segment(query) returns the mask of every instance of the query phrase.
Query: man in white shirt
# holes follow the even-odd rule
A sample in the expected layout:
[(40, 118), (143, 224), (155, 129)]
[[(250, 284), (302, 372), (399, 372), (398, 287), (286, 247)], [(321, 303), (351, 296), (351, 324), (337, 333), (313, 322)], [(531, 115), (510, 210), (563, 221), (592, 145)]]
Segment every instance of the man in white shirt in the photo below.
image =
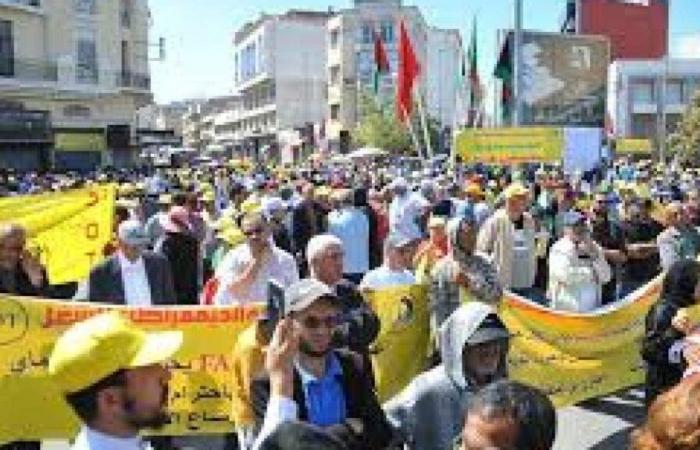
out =
[(424, 234), (420, 226), (420, 219), (429, 212), (430, 204), (418, 193), (413, 193), (409, 191), (407, 182), (402, 178), (398, 178), (392, 183), (391, 187), (394, 197), (389, 208), (389, 213), (390, 231), (399, 233), (413, 239), (421, 239)]
[(150, 242), (140, 221), (128, 220), (119, 224), (118, 233), (119, 248), (116, 253), (92, 269), (88, 279), (86, 292), (82, 292), (76, 296), (76, 299), (94, 302), (138, 306), (166, 305), (175, 303), (175, 293), (170, 265), (164, 256), (145, 250)]
[(359, 286), (360, 291), (370, 291), (384, 288), (411, 285), (415, 284), (415, 278), (409, 269), (411, 261), (411, 248), (412, 240), (397, 233), (392, 233), (386, 239), (384, 243), (384, 261), (383, 265), (367, 273), (362, 280)]
[(369, 221), (366, 215), (359, 209), (354, 207), (352, 203), (352, 192), (348, 190), (342, 193), (341, 206), (339, 210), (331, 212), (328, 216), (328, 233), (336, 236), (342, 241), (344, 253), (343, 258), (343, 271), (345, 278), (357, 284), (369, 269)]
[(82, 427), (71, 449), (76, 450), (142, 450), (147, 447), (139, 436), (139, 432), (147, 428), (159, 428), (168, 423), (169, 418), (166, 409), (170, 373), (164, 364), (181, 348), (182, 334), (178, 331), (147, 333), (134, 327), (115, 311), (99, 315), (74, 325), (58, 339), (49, 359), (49, 375), (67, 402), (82, 422)]
[(268, 296), (268, 289), (269, 281), (275, 281), (283, 287), (287, 287), (299, 280), (298, 268), (292, 255), (275, 246), (272, 240), (269, 224), (262, 214), (257, 212), (247, 214), (241, 221), (241, 230), (246, 237), (246, 243), (240, 245), (231, 250), (224, 258), (217, 268), (216, 277), (219, 282), (219, 287), (214, 297), (214, 303), (218, 305), (243, 304), (255, 302), (265, 302)]

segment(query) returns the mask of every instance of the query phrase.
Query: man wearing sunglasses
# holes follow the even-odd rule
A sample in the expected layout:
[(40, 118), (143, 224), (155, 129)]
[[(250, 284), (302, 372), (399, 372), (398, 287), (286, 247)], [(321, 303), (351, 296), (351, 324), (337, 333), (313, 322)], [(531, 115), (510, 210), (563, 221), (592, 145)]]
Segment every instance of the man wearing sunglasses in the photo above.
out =
[(272, 280), (284, 287), (291, 285), (299, 279), (298, 269), (292, 255), (277, 247), (272, 240), (270, 225), (263, 215), (257, 211), (244, 216), (241, 223), (241, 230), (246, 238), (246, 242), (232, 249), (224, 258), (217, 269), (216, 277), (221, 285), (214, 298), (214, 303), (220, 305), (243, 304), (254, 302), (264, 302), (268, 297), (268, 283)]
[(300, 420), (322, 428), (346, 444), (351, 449), (384, 449), (391, 439), (391, 430), (374, 392), (371, 381), (360, 356), (349, 351), (334, 349), (332, 345), (334, 328), (339, 324), (338, 298), (326, 284), (314, 279), (304, 279), (288, 288), (285, 297), (285, 307), (286, 317), (279, 324), (273, 336), (266, 361), (267, 375), (253, 381), (251, 389), (252, 405), (257, 419), (262, 428), (254, 449), (280, 424), (289, 420)]

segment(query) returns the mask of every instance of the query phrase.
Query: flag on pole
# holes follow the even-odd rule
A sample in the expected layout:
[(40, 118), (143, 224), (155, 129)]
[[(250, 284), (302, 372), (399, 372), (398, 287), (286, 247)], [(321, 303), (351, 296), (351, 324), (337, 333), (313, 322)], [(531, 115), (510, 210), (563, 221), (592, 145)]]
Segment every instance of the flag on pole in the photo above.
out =
[(387, 53), (380, 34), (374, 31), (374, 58), (375, 62), (374, 85), (375, 96), (379, 94), (380, 80), (381, 75), (390, 72), (390, 67)]
[(501, 96), (502, 116), (504, 121), (506, 121), (510, 115), (510, 109), (513, 93), (513, 62), (511, 44), (511, 34), (509, 33), (506, 37), (505, 41), (494, 70), (494, 76), (503, 82), (503, 86)]
[(474, 125), (481, 100), (481, 85), (478, 70), (477, 30), (477, 25), (476, 18), (474, 18), (473, 23), (471, 41), (468, 48), (469, 70), (468, 74), (469, 84), (469, 107), (470, 123)]
[(400, 25), (399, 55), (399, 64), (397, 88), (397, 97), (396, 102), (397, 116), (403, 123), (409, 119), (412, 112), (412, 92), (414, 84), (421, 71), (420, 63), (418, 61), (403, 20)]

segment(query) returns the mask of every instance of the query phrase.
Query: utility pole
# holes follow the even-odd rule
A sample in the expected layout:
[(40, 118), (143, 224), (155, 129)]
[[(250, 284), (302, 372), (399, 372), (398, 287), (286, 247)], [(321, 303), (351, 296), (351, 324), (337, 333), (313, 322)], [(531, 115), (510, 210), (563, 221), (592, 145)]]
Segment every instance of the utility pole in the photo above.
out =
[(521, 51), (522, 45), (522, 0), (514, 0), (514, 37), (513, 48), (514, 70), (513, 74), (514, 100), (512, 122), (512, 126), (520, 126), (522, 122), (522, 111), (521, 107), (522, 87), (522, 55)]

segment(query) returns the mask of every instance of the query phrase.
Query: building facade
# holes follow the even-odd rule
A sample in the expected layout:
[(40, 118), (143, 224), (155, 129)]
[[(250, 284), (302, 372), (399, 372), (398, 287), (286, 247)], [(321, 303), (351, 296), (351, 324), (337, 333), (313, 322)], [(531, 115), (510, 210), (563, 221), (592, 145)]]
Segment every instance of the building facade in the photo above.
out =
[(136, 110), (152, 101), (148, 59), (148, 32), (150, 16), (146, 0), (0, 0), (0, 133), (0, 166), (28, 169), (47, 167), (87, 169), (100, 164), (126, 165), (133, 161), (136, 151), (133, 141)]
[(611, 57), (613, 61), (620, 59), (656, 59), (664, 57), (668, 52), (669, 8), (669, 0), (568, 0), (561, 29), (565, 32), (578, 34), (607, 36), (611, 44)]
[(263, 15), (256, 21), (245, 25), (234, 34), (234, 91), (239, 94), (240, 110), (221, 116), (215, 126), (222, 130), (232, 130), (233, 145), (248, 155), (256, 157), (267, 151), (279, 158), (279, 133), (284, 130), (300, 128), (322, 121), (325, 117), (326, 105), (326, 24), (329, 16), (327, 12), (292, 10), (280, 15)]
[[(672, 59), (667, 61), (661, 60), (639, 60), (617, 61), (610, 65), (608, 85), (608, 113), (611, 123), (612, 134), (619, 138), (648, 138), (655, 142), (657, 148), (667, 133), (672, 133), (695, 92), (700, 88), (700, 60)], [(664, 132), (664, 121), (667, 126)]]
[[(421, 68), (416, 91), (423, 96), (427, 113), (440, 122), (442, 126), (451, 127), (454, 120), (456, 92), (459, 83), (457, 74), (464, 54), (461, 37), (457, 30), (444, 30), (428, 26), (420, 10), (414, 6), (405, 6), (401, 0), (355, 0), (353, 8), (339, 11), (328, 21), (328, 106), (326, 128), (328, 142), (331, 149), (347, 152), (350, 133), (361, 119), (363, 97), (368, 96), (390, 108), (394, 107), (398, 68), (398, 51), (401, 21), (405, 25)], [(380, 75), (375, 99), (375, 73), (374, 38), (375, 34), (381, 38), (389, 60), (389, 73)]]

